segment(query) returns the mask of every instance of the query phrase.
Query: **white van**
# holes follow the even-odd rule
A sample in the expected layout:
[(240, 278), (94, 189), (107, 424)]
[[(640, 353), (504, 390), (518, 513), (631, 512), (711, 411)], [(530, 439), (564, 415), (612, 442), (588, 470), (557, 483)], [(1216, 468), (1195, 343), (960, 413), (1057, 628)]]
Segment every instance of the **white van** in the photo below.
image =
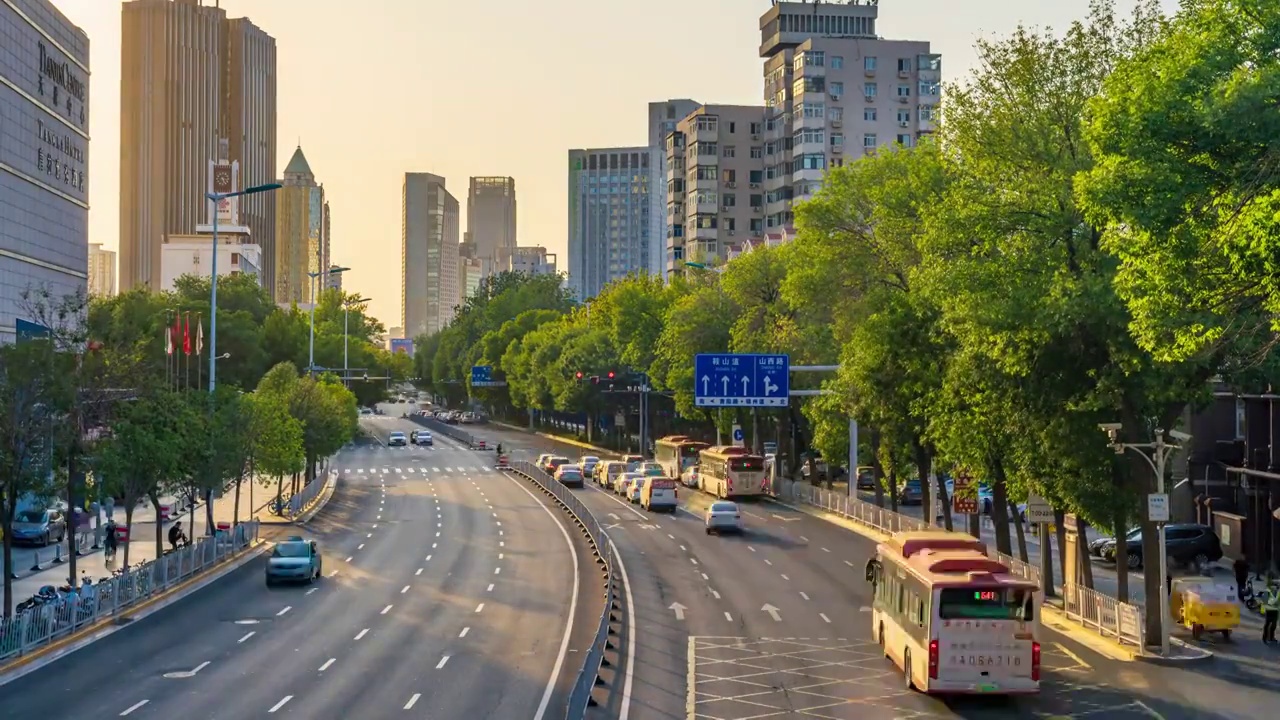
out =
[(640, 497), (640, 503), (643, 508), (650, 511), (665, 510), (674, 513), (678, 505), (677, 490), (677, 481), (671, 478), (650, 476), (645, 478)]

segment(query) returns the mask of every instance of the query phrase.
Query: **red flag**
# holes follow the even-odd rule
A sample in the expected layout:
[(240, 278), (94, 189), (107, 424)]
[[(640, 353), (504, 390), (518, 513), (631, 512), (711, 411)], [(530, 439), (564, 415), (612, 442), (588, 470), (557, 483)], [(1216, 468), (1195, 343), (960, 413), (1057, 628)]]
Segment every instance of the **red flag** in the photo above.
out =
[(171, 328), (171, 342), (174, 348), (175, 353), (178, 345), (178, 338), (181, 332), (181, 314), (175, 312), (173, 328)]
[(189, 312), (186, 316), (186, 321), (183, 330), (183, 351), (186, 355), (190, 355), (192, 351), (192, 339), (190, 329)]

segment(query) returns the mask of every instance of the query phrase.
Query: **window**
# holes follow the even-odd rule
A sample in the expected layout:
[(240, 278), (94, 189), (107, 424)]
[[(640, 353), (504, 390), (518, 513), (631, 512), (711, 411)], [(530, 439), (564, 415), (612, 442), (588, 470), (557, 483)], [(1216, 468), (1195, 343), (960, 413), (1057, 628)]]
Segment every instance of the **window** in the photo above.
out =
[(824, 103), (803, 103), (803, 117), (808, 118), (825, 118), (826, 111)]
[(831, 82), (829, 85), (829, 94), (837, 98), (844, 94), (844, 87), (843, 82)]
[(718, 118), (713, 116), (709, 117), (704, 115), (705, 116), (699, 116), (696, 121), (696, 129), (699, 131), (718, 132)]
[(872, 82), (864, 83), (864, 95), (868, 98), (876, 98), (878, 89), (876, 83)]
[(823, 170), (826, 166), (824, 154), (818, 153), (816, 154), (804, 154), (796, 157), (793, 161), (792, 165), (793, 172), (798, 172), (804, 170)]
[(761, 123), (757, 122), (750, 123), (750, 134), (761, 134)]
[(864, 70), (870, 72), (874, 72), (877, 67), (877, 58), (874, 56), (865, 56), (864, 59)]
[(731, 121), (728, 125), (729, 130), (728, 130), (731, 134), (735, 132), (736, 130), (736, 123)]
[(713, 215), (696, 215), (693, 219), (692, 226), (699, 229), (717, 229), (717, 216)]
[(713, 191), (699, 191), (693, 194), (693, 200), (694, 204), (706, 204), (715, 205), (718, 201), (718, 194)]
[(940, 83), (923, 81), (918, 84), (918, 94), (923, 97), (935, 97), (939, 95), (940, 89)]
[(834, 148), (843, 148), (844, 139), (842, 134), (832, 134), (830, 137), (830, 145)]
[(911, 87), (908, 85), (897, 85), (897, 97), (911, 97)]
[(763, 232), (763, 220), (760, 218), (754, 218), (749, 221), (750, 233), (757, 234)]
[(898, 72), (910, 72), (912, 68), (912, 62), (910, 58), (899, 58), (897, 61)]
[(758, 184), (762, 182), (763, 176), (763, 170), (749, 170), (749, 182)]
[(898, 134), (896, 137), (896, 142), (904, 147), (911, 147), (913, 139), (911, 135), (907, 134)]
[(735, 146), (724, 146), (722, 150), (722, 156), (726, 158), (731, 158), (735, 157), (735, 153), (736, 151)]
[(731, 208), (736, 207), (736, 195), (732, 193), (727, 193), (722, 196), (723, 206), (725, 208)]
[(717, 165), (703, 165), (697, 167), (694, 171), (694, 179), (699, 180), (716, 180), (719, 176), (719, 170)]
[(824, 143), (824, 130), (820, 128), (803, 128), (795, 131), (793, 138), (795, 146), (804, 143), (811, 143), (820, 144)]
[(722, 178), (724, 182), (736, 182), (736, 170), (732, 169), (727, 169), (723, 171), (723, 176)]
[(873, 107), (864, 108), (864, 121), (873, 122), (877, 121), (877, 109)]
[(844, 58), (841, 56), (832, 56), (830, 59), (830, 69), (836, 70), (843, 69), (843, 62)]
[(828, 109), (828, 119), (834, 122), (840, 122), (843, 118), (843, 109), (837, 106), (833, 106)]
[(693, 145), (693, 151), (696, 155), (703, 156), (718, 156), (718, 147), (717, 143), (707, 142), (695, 142)]
[(759, 146), (752, 146), (750, 149), (750, 158), (755, 159), (761, 159), (763, 156), (763, 148)]
[(736, 223), (735, 218), (729, 217), (724, 219), (723, 224), (723, 229), (730, 231), (736, 230)]
[(918, 108), (918, 116), (921, 121), (927, 121), (931, 122), (934, 118), (934, 106), (921, 104)]
[(877, 138), (876, 134), (872, 133), (866, 133), (863, 137), (864, 141), (863, 144), (864, 148), (872, 148), (876, 147), (877, 143)]
[(749, 194), (749, 203), (750, 207), (755, 208), (759, 208), (763, 206), (763, 199), (762, 195), (758, 194)]
[(766, 143), (765, 150), (765, 155), (774, 155), (777, 151), (776, 145), (773, 141)]
[(896, 114), (897, 116), (897, 120), (899, 123), (910, 122), (911, 118), (910, 110), (906, 109), (899, 109)]

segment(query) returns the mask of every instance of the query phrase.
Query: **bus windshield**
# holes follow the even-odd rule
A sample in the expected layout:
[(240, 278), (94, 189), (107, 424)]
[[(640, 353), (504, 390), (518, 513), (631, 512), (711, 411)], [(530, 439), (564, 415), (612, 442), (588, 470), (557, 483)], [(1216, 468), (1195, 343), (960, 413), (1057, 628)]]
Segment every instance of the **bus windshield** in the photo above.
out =
[(754, 456), (734, 458), (729, 461), (729, 466), (731, 470), (738, 471), (763, 471), (764, 467), (763, 458)]
[(1032, 621), (1031, 591), (1023, 588), (976, 588), (944, 588), (939, 591), (939, 617), (944, 620), (955, 619), (975, 619)]

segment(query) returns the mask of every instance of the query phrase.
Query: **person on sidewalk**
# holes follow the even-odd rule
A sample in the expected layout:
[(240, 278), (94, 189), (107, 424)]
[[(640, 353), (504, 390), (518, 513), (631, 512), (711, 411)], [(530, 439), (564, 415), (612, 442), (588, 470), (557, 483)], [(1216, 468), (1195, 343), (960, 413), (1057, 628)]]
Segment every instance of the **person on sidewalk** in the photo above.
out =
[(1270, 644), (1277, 643), (1276, 635), (1277, 625), (1280, 620), (1280, 587), (1277, 583), (1275, 578), (1269, 578), (1263, 606), (1264, 617), (1263, 636), (1263, 642)]
[(114, 561), (118, 547), (117, 528), (114, 519), (108, 519), (104, 529), (105, 533), (104, 542), (104, 555), (107, 562), (109, 563)]
[(179, 542), (185, 539), (182, 529), (182, 525), (181, 521), (176, 521), (170, 529), (168, 533), (168, 539), (172, 550), (176, 550)]

